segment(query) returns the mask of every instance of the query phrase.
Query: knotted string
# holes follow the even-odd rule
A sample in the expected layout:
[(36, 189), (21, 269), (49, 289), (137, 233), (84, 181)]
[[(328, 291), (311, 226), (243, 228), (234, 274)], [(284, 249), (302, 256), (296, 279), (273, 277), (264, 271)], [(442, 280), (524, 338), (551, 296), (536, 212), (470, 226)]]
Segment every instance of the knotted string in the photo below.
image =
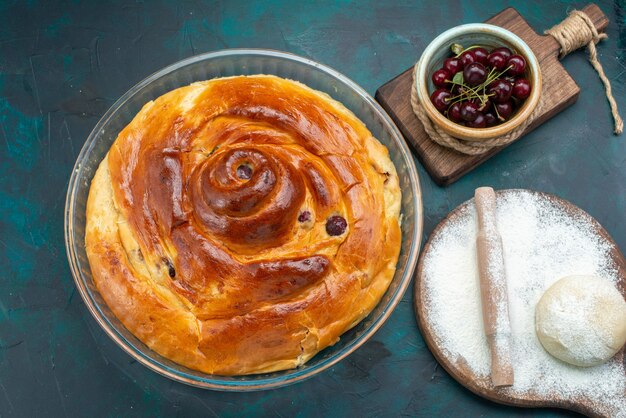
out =
[(609, 102), (614, 122), (614, 132), (617, 136), (623, 132), (623, 121), (619, 114), (616, 102), (612, 94), (610, 83), (604, 72), (602, 67), (597, 58), (597, 50), (595, 44), (604, 39), (609, 38), (605, 33), (599, 34), (589, 16), (581, 11), (573, 10), (564, 21), (543, 32), (554, 37), (561, 46), (560, 57), (563, 57), (571, 52), (584, 46), (588, 47), (590, 63), (597, 72), (605, 87), (606, 96)]
[[(588, 47), (590, 55), (590, 62), (599, 75), (604, 85), (615, 123), (614, 134), (621, 134), (623, 130), (623, 122), (618, 112), (617, 105), (612, 95), (610, 83), (597, 59), (596, 43), (608, 37), (605, 33), (599, 34), (588, 15), (581, 11), (573, 10), (564, 21), (545, 31), (545, 33), (554, 37), (560, 45), (560, 56), (563, 57), (573, 51), (584, 46)], [(413, 85), (411, 91), (411, 105), (415, 114), (423, 125), (426, 132), (433, 141), (442, 146), (453, 149), (463, 154), (470, 155), (476, 155), (481, 154), (495, 147), (504, 146), (518, 139), (541, 111), (543, 102), (541, 99), (536, 108), (530, 116), (515, 129), (502, 136), (486, 140), (476, 141), (469, 141), (453, 137), (447, 134), (431, 121), (423, 107), (417, 94), (417, 83), (415, 79), (416, 72), (414, 68), (413, 75)], [(418, 64), (414, 64), (416, 69)]]

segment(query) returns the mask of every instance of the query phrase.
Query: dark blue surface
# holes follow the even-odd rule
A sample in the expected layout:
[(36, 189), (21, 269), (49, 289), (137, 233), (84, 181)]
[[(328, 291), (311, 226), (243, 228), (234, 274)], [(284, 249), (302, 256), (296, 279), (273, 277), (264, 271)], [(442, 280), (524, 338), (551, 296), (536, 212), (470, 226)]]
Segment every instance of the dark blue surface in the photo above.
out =
[[(496, 405), (470, 394), (440, 369), (425, 346), (414, 321), (411, 291), (374, 338), (346, 360), (317, 377), (295, 386), (261, 393), (235, 394), (211, 392), (184, 386), (150, 372), (116, 347), (97, 326), (76, 294), (65, 256), (63, 232), (64, 199), (72, 166), (87, 135), (107, 108), (132, 85), (164, 66), (197, 53), (232, 47), (263, 47), (289, 51), (322, 62), (347, 75), (373, 94), (376, 88), (413, 64), (424, 47), (438, 34), (456, 24), (483, 21), (507, 6), (499, 1), (326, 2), (307, 5), (289, 1), (267, 1), (250, 4), (235, 1), (213, 2), (180, 1), (137, 3), (93, 1), (52, 2), (36, 1), (0, 3), (0, 416), (233, 415), (369, 416), (378, 415), (534, 416), (564, 413), (559, 411), (518, 409)], [(554, 193), (577, 204), (601, 222), (621, 247), (626, 249), (626, 137), (613, 137), (610, 115), (601, 84), (582, 51), (565, 58), (564, 65), (582, 89), (578, 103), (448, 188), (436, 187), (421, 167), (426, 235), (453, 208), (471, 196), (475, 187), (488, 184), (496, 188), (522, 187)], [(626, 39), (624, 1), (598, 3), (611, 21), (607, 31), (610, 38), (599, 46), (600, 59), (612, 83), (617, 103), (625, 110)], [(511, 1), (515, 8), (540, 32), (561, 20), (569, 8), (585, 6), (579, 2)]]

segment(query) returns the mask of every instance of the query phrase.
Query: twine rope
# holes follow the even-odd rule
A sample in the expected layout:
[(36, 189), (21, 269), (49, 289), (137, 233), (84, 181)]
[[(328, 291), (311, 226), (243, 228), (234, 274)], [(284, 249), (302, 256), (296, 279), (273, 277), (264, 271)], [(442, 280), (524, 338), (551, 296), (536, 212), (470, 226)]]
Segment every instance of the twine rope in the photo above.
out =
[[(619, 114), (616, 102), (612, 94), (610, 83), (604, 72), (602, 67), (597, 58), (597, 50), (595, 44), (608, 37), (605, 33), (599, 34), (589, 16), (581, 11), (573, 10), (564, 21), (545, 31), (545, 33), (554, 37), (560, 45), (560, 58), (584, 46), (588, 47), (590, 62), (604, 84), (606, 95), (610, 105), (614, 121), (614, 132), (617, 136), (623, 132), (623, 121)], [(544, 100), (540, 100), (532, 114), (515, 129), (502, 136), (486, 140), (476, 141), (469, 141), (453, 137), (446, 133), (431, 121), (418, 97), (417, 90), (416, 69), (420, 61), (415, 64), (413, 75), (413, 83), (410, 100), (413, 111), (422, 124), (430, 139), (440, 145), (467, 155), (476, 155), (484, 153), (495, 147), (507, 145), (520, 137), (541, 111)]]
[(623, 121), (619, 114), (616, 102), (612, 94), (610, 82), (606, 76), (600, 63), (597, 58), (597, 54), (596, 43), (609, 37), (605, 34), (599, 34), (589, 16), (581, 11), (573, 10), (564, 21), (543, 32), (554, 37), (560, 45), (560, 57), (563, 57), (573, 51), (582, 47), (587, 46), (589, 53), (589, 59), (591, 64), (598, 74), (604, 85), (607, 99), (610, 105), (611, 111), (614, 121), (614, 132), (617, 136), (623, 132)]

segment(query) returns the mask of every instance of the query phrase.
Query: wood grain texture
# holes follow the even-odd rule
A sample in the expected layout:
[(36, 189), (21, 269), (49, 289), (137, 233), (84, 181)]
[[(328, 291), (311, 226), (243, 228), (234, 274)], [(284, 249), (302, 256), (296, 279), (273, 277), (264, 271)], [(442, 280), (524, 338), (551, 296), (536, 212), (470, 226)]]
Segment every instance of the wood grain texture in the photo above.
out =
[[(376, 99), (391, 116), (417, 154), (418, 158), (436, 183), (441, 186), (449, 185), (503, 149), (505, 147), (497, 147), (479, 155), (465, 155), (439, 145), (431, 140), (414, 114), (410, 102), (410, 94), (413, 84), (413, 66), (379, 88), (375, 94)], [(558, 60), (559, 46), (556, 40), (551, 36), (538, 35), (515, 9), (507, 8), (485, 22), (500, 26), (516, 34), (530, 46), (539, 61), (543, 78), (543, 88), (542, 95), (539, 105), (540, 113), (519, 139), (575, 102), (581, 90)], [(608, 20), (601, 10), (593, 3), (583, 9), (591, 18), (598, 31), (603, 31), (608, 24)]]
[[(572, 399), (554, 397), (550, 399), (539, 397), (531, 393), (525, 394), (512, 393), (507, 388), (493, 388), (490, 376), (477, 376), (462, 358), (455, 360), (447, 356), (435, 337), (435, 333), (427, 319), (427, 314), (425, 310), (427, 297), (424, 285), (425, 260), (432, 249), (432, 241), (450, 225), (454, 224), (461, 214), (466, 212), (467, 205), (474, 205), (473, 200), (468, 200), (457, 207), (436, 226), (425, 245), (419, 259), (414, 288), (414, 306), (418, 324), (422, 335), (427, 345), (437, 360), (449, 374), (453, 376), (458, 382), (476, 394), (492, 401), (508, 405), (527, 407), (555, 407), (577, 412), (594, 417), (607, 417), (611, 416), (608, 405), (591, 401), (583, 397)], [(577, 216), (588, 216), (592, 226), (600, 241), (608, 242), (612, 247), (609, 257), (617, 268), (617, 274), (620, 280), (616, 287), (626, 299), (626, 260), (609, 234), (596, 220), (581, 209), (569, 202), (554, 195), (538, 192), (531, 192), (561, 208), (567, 214)], [(615, 361), (625, 362), (625, 346), (615, 355)], [(501, 196), (512, 190), (496, 191), (496, 196)]]

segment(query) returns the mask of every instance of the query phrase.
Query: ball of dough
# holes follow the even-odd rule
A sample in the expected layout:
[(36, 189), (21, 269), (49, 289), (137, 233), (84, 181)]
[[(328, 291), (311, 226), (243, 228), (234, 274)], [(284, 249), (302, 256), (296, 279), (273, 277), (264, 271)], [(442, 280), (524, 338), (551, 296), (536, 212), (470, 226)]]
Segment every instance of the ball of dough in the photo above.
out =
[(536, 307), (536, 333), (543, 347), (556, 358), (574, 365), (588, 367), (604, 363), (616, 354), (626, 342), (626, 303), (620, 293), (610, 281), (595, 276), (578, 275), (561, 278), (544, 293)]

